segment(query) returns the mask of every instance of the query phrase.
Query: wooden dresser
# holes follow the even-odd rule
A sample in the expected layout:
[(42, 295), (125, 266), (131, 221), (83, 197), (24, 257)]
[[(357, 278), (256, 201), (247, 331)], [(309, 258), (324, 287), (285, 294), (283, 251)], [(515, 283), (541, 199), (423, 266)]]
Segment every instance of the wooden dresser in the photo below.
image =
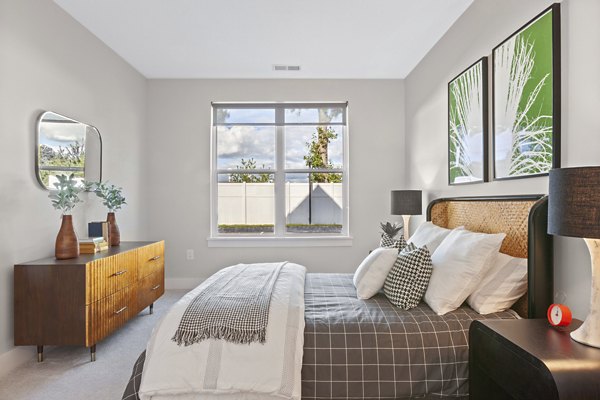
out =
[(90, 348), (91, 360), (95, 361), (96, 344), (148, 306), (152, 314), (153, 303), (164, 293), (164, 241), (154, 242), (121, 242), (120, 246), (111, 247), (106, 251), (90, 255), (81, 255), (77, 258), (68, 260), (57, 260), (53, 257), (15, 265), (14, 270), (14, 345), (36, 345), (38, 350), (38, 361), (43, 361), (43, 345), (83, 345)]

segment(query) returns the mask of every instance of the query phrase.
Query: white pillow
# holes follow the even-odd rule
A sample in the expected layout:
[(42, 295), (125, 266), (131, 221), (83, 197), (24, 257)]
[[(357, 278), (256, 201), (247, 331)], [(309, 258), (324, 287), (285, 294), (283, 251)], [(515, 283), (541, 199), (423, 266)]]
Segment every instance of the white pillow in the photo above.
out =
[(455, 229), (447, 236), (432, 255), (433, 272), (424, 298), (426, 303), (440, 316), (458, 308), (476, 288), (492, 265), (492, 260), (497, 254), (504, 238), (505, 233), (493, 234), (488, 234), (472, 232), (464, 229)]
[(362, 262), (357, 269), (353, 278), (353, 283), (357, 290), (357, 297), (360, 299), (369, 299), (379, 292), (383, 287), (386, 278), (393, 266), (398, 256), (398, 248), (377, 248), (370, 253)]
[(508, 309), (520, 298), (527, 292), (527, 271), (528, 273), (527, 259), (521, 258), (516, 258), (502, 253), (498, 253), (490, 269), (476, 289), (468, 298), (467, 301), (471, 308), (481, 314), (486, 314), (503, 311)]
[(414, 243), (415, 246), (419, 248), (426, 246), (432, 255), (440, 244), (452, 230), (440, 227), (428, 221), (421, 224), (406, 243)]

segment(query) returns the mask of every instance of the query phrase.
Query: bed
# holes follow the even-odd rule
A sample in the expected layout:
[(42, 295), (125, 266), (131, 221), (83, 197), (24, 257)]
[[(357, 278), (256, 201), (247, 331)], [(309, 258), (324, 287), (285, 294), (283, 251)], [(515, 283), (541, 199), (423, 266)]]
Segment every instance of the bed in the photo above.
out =
[[(351, 274), (307, 274), (304, 289), (304, 339), (302, 363), (302, 399), (339, 399), (468, 398), (468, 330), (472, 320), (491, 319), (536, 318), (544, 316), (553, 294), (552, 239), (546, 234), (547, 199), (540, 195), (520, 196), (446, 198), (432, 201), (427, 210), (427, 219), (442, 227), (453, 228), (463, 225), (469, 230), (488, 233), (507, 233), (501, 251), (512, 256), (528, 258), (528, 293), (509, 310), (495, 314), (481, 315), (464, 305), (457, 310), (439, 317), (424, 302), (412, 310), (404, 311), (394, 307), (381, 293), (368, 300), (357, 300)], [(122, 399), (137, 400), (146, 353), (141, 353)]]

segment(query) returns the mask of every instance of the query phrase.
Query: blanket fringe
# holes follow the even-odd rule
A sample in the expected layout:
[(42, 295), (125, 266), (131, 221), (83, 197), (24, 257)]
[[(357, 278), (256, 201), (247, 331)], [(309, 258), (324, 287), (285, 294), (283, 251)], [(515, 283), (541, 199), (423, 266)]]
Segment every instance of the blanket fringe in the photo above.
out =
[(266, 339), (266, 328), (255, 330), (245, 331), (228, 327), (212, 327), (199, 331), (188, 331), (178, 328), (171, 340), (176, 342), (180, 347), (181, 345), (188, 346), (209, 339), (220, 339), (234, 343), (249, 344), (255, 342), (265, 343)]

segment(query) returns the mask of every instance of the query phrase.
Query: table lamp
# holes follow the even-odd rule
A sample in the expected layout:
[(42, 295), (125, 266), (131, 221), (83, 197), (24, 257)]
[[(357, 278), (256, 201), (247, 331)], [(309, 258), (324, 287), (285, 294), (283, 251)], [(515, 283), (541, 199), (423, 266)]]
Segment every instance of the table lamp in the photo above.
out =
[(422, 215), (422, 192), (419, 190), (391, 190), (391, 215), (402, 215), (404, 226), (404, 235), (405, 239), (409, 239), (409, 221), (411, 215)]
[(551, 170), (549, 174), (549, 205), (548, 234), (584, 238), (591, 256), (592, 280), (590, 311), (581, 327), (571, 333), (571, 338), (580, 343), (590, 346), (600, 348), (600, 167), (577, 167), (573, 168), (564, 168)]

